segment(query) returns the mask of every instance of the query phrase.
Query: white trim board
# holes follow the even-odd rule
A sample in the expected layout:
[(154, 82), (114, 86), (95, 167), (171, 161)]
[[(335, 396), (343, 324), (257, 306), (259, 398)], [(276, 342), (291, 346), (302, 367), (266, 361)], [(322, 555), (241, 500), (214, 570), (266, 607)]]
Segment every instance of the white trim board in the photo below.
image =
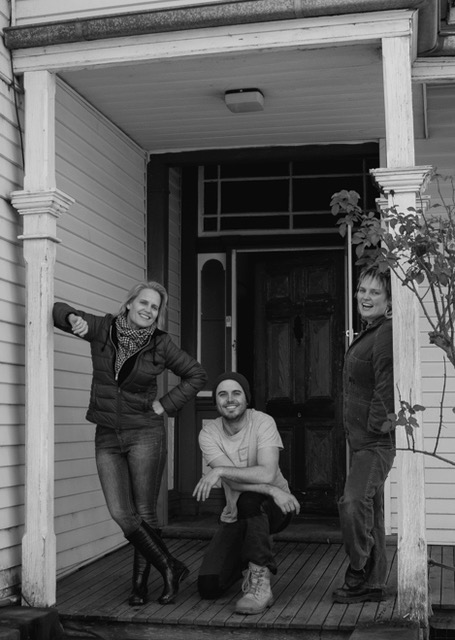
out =
[(434, 84), (455, 83), (455, 58), (451, 57), (439, 57), (437, 58), (423, 58), (415, 60), (412, 70), (412, 81), (427, 84)]
[(340, 46), (368, 42), (380, 42), (382, 38), (410, 37), (415, 58), (417, 25), (417, 11), (407, 10), (388, 11), (304, 19), (298, 19), (162, 33), (56, 45), (52, 47), (43, 47), (18, 50), (14, 52), (14, 63), (15, 73), (43, 70), (55, 72), (97, 67), (128, 65), (160, 60), (275, 49), (319, 48)]

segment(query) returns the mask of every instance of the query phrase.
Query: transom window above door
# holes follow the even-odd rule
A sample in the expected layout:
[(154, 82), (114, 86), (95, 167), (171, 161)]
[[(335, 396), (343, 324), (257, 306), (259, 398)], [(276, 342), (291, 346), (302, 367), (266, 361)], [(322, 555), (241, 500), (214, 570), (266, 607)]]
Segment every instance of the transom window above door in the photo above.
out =
[(355, 190), (360, 194), (364, 208), (374, 208), (374, 199), (378, 194), (370, 178), (369, 169), (377, 166), (377, 156), (354, 155), (353, 156), (328, 155), (289, 161), (210, 164), (199, 167), (199, 236), (243, 234), (281, 234), (338, 233), (330, 208), (330, 200), (333, 193), (342, 189)]

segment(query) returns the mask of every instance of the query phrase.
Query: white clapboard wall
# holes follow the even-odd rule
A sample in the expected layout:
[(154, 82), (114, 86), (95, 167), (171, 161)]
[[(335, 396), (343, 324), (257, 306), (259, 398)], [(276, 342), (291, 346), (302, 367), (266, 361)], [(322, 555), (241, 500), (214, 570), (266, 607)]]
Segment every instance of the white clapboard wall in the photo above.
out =
[[(62, 241), (57, 250), (55, 285), (55, 299), (67, 301), (79, 308), (98, 314), (117, 311), (128, 289), (137, 282), (144, 280), (146, 271), (146, 153), (61, 81), (57, 88), (56, 111), (56, 152), (57, 186), (77, 201), (58, 222), (58, 236)], [(85, 420), (91, 377), (91, 365), (88, 342), (56, 330), (55, 340), (55, 412), (56, 434), (55, 528), (57, 536), (57, 563), (59, 576), (125, 542), (119, 528), (109, 516), (100, 487), (94, 459), (94, 426)]]
[[(433, 165), (441, 174), (455, 176), (455, 124), (452, 106), (455, 99), (455, 86), (428, 86), (427, 90), (428, 110), (428, 139), (416, 140), (416, 165)], [(455, 502), (453, 498), (455, 490), (455, 467), (431, 457), (425, 455), (425, 476), (427, 543), (455, 545)], [(425, 450), (432, 452), (440, 418), (441, 396), (444, 380), (443, 351), (429, 344), (428, 333), (429, 327), (422, 311), (421, 314), (422, 401), (427, 410), (418, 416), (424, 430)], [(455, 414), (451, 411), (455, 404), (455, 372), (451, 364), (447, 363), (447, 385), (444, 403), (442, 434), (438, 450), (441, 455), (455, 462)], [(392, 473), (391, 493), (392, 497), (392, 528), (396, 531), (396, 516), (397, 506), (396, 475)], [(448, 202), (452, 201), (451, 184), (447, 182), (442, 185), (443, 194)], [(431, 196), (431, 205), (441, 200), (433, 185), (426, 193)], [(443, 209), (437, 208), (431, 213), (443, 213)]]
[[(452, 107), (455, 99), (455, 86), (427, 86), (429, 139), (416, 141), (416, 164), (422, 165), (431, 164), (443, 175), (455, 177), (455, 124)], [(455, 467), (430, 457), (426, 457), (426, 501), (428, 541), (455, 545)], [(432, 450), (440, 416), (441, 396), (444, 380), (443, 351), (429, 344), (427, 322), (422, 313), (421, 326), (423, 393), (423, 405), (427, 407), (424, 416), (425, 449)], [(455, 462), (455, 414), (451, 411), (455, 404), (455, 371), (451, 364), (447, 361), (447, 373), (446, 392), (444, 403), (442, 437), (438, 450), (441, 455)], [(441, 183), (443, 197), (448, 203), (453, 202), (452, 184), (448, 181)], [(441, 201), (436, 189), (433, 185), (428, 192), (432, 196), (431, 205)], [(439, 207), (431, 211), (444, 214), (444, 209)]]
[[(19, 130), (13, 90), (10, 84), (12, 79), (10, 56), (0, 39), (0, 598), (11, 594), (20, 583), (21, 541), (23, 532), (24, 512), (23, 506), (24, 458), (24, 336), (25, 299), (24, 292), (25, 271), (22, 256), (22, 243), (16, 238), (22, 232), (22, 223), (17, 213), (9, 203), (10, 192), (22, 188), (23, 177)], [(0, 28), (9, 25), (9, 3), (5, 0), (0, 0)]]
[[(15, 6), (14, 19), (14, 25), (21, 26), (28, 24), (84, 18), (91, 18), (106, 15), (122, 14), (136, 12), (183, 7), (188, 7), (201, 4), (200, 0), (95, 0), (13, 0)], [(216, 5), (226, 1), (224, 0), (211, 0), (203, 3)], [(242, 2), (245, 0), (229, 0), (233, 2)]]

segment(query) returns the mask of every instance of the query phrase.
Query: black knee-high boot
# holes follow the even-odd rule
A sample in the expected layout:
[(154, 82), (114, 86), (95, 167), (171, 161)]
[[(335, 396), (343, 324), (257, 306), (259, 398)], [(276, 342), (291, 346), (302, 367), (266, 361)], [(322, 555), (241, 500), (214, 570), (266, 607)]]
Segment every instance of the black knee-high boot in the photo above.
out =
[(134, 551), (132, 589), (129, 599), (129, 604), (132, 606), (139, 606), (145, 604), (147, 601), (148, 588), (147, 586), (151, 565), (135, 547)]
[(171, 555), (160, 535), (143, 520), (140, 527), (131, 534), (125, 536), (143, 556), (151, 564), (161, 573), (164, 581), (164, 589), (158, 601), (161, 604), (168, 604), (173, 602), (178, 592), (179, 584), (182, 579), (186, 578), (189, 573), (188, 568), (181, 562)]

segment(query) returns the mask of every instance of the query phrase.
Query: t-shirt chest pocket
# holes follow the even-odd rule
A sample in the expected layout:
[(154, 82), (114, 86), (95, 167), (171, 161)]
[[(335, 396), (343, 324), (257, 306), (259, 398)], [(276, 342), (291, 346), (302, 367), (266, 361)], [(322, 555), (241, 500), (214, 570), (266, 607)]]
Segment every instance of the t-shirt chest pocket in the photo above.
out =
[(241, 463), (245, 463), (245, 465), (248, 461), (248, 447), (240, 447), (238, 453), (239, 459)]

